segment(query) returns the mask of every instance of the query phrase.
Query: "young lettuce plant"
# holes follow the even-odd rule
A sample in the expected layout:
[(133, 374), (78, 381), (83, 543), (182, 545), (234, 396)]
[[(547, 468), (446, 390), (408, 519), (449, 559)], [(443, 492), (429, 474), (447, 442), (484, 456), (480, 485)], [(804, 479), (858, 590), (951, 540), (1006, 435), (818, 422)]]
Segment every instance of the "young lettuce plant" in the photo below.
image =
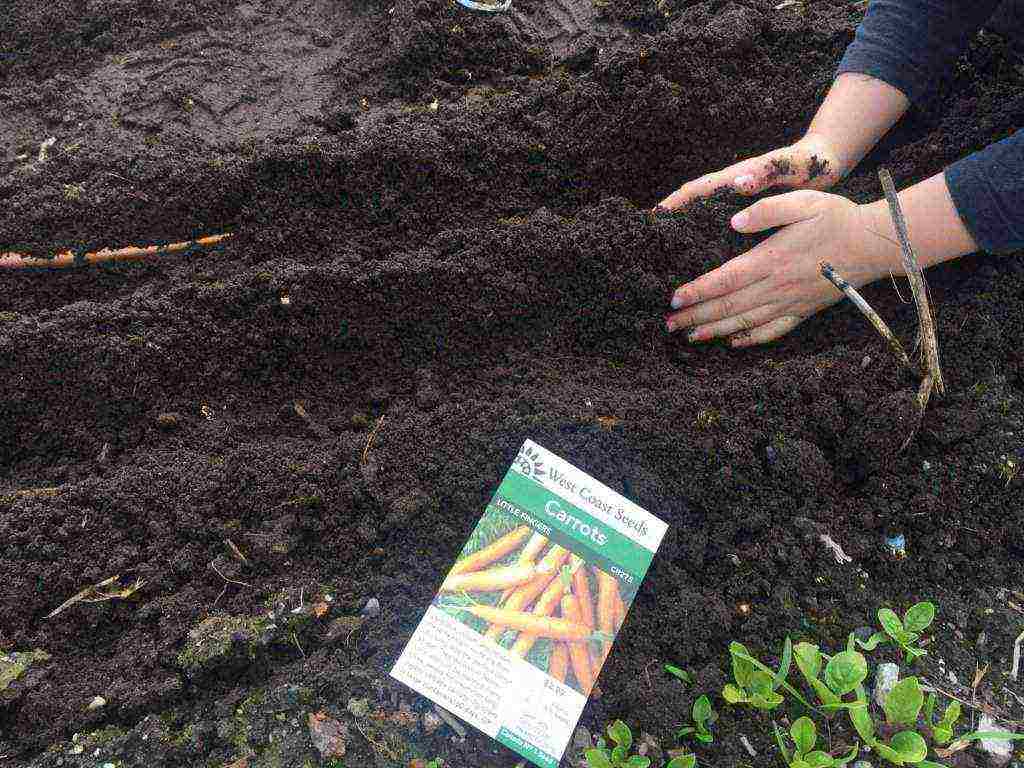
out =
[(865, 650), (872, 651), (881, 644), (891, 643), (899, 647), (904, 651), (907, 663), (911, 664), (919, 657), (926, 655), (927, 651), (915, 645), (920, 638), (924, 630), (932, 624), (936, 613), (935, 604), (924, 601), (911, 606), (905, 613), (902, 622), (895, 612), (887, 608), (879, 609), (877, 616), (883, 631), (874, 633), (866, 642), (856, 641)]
[(708, 696), (702, 695), (693, 704), (692, 711), (693, 726), (684, 726), (677, 732), (677, 738), (681, 739), (690, 735), (703, 743), (712, 743), (714, 738), (710, 731), (709, 726), (717, 720), (717, 714), (712, 707)]
[(783, 700), (783, 696), (777, 692), (780, 687), (785, 690), (809, 709), (814, 709), (800, 694), (786, 682), (792, 662), (793, 648), (788, 636), (785, 641), (779, 669), (774, 671), (752, 656), (743, 644), (735, 641), (729, 645), (734, 682), (725, 685), (721, 694), (726, 702), (733, 705), (740, 704), (747, 704), (757, 709), (768, 711), (775, 709)]
[(953, 737), (953, 729), (961, 714), (961, 704), (955, 700), (950, 702), (938, 723), (934, 721), (934, 714), (936, 706), (936, 696), (933, 691), (927, 697), (924, 709), (924, 721), (932, 730), (932, 738), (935, 743), (941, 745), (949, 744)]
[(849, 702), (843, 700), (843, 696), (854, 691), (867, 678), (867, 662), (864, 656), (850, 647), (844, 652), (832, 656), (824, 666), (824, 680), (820, 676), (822, 671), (824, 656), (817, 645), (804, 642), (797, 644), (794, 649), (794, 659), (801, 674), (821, 702), (820, 708), (828, 718), (838, 710), (864, 706), (856, 700)]
[(824, 751), (815, 749), (817, 742), (817, 734), (815, 725), (811, 719), (805, 716), (795, 721), (790, 729), (790, 735), (794, 744), (794, 752), (791, 756), (785, 746), (783, 735), (777, 725), (773, 723), (776, 740), (783, 758), (787, 765), (791, 768), (838, 768), (856, 759), (859, 747), (855, 744), (848, 754), (840, 758), (836, 758)]
[(906, 726), (907, 730), (899, 731), (886, 743), (877, 737), (877, 729), (867, 704), (867, 695), (862, 685), (857, 688), (858, 699), (865, 703), (865, 707), (849, 710), (851, 722), (861, 739), (883, 759), (896, 766), (908, 764), (920, 765), (924, 768), (936, 768), (936, 764), (926, 762), (928, 747), (923, 737), (914, 730), (924, 702), (924, 696), (916, 677), (911, 677), (897, 682), (883, 703), (887, 724), (895, 727)]
[(642, 756), (629, 754), (633, 741), (631, 730), (623, 721), (617, 720), (607, 727), (608, 738), (616, 745), (610, 750), (604, 745), (603, 739), (599, 741), (599, 747), (585, 751), (585, 757), (588, 768), (648, 768), (652, 762), (649, 758)]

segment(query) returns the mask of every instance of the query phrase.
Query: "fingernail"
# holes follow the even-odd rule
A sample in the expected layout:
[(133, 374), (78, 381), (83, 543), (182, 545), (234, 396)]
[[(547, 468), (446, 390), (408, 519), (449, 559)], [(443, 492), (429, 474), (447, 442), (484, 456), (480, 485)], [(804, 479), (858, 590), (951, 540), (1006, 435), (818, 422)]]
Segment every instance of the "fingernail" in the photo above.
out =
[(734, 178), (734, 187), (738, 189), (744, 190), (748, 187), (753, 185), (754, 181), (754, 176), (750, 174), (745, 174)]
[(683, 301), (682, 297), (678, 294), (674, 294), (671, 299), (670, 306), (674, 309), (678, 309), (683, 306)]
[(750, 216), (747, 211), (741, 211), (733, 216), (731, 220), (731, 224), (734, 229), (740, 229), (745, 227), (749, 224)]

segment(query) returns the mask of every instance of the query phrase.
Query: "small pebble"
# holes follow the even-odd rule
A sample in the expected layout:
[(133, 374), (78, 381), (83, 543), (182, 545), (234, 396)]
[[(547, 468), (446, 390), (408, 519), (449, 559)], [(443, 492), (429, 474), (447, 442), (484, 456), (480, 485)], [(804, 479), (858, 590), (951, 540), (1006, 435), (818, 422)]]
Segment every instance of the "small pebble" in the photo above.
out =
[(872, 357), (866, 355), (862, 358), (861, 365), (862, 371), (868, 368), (872, 361)]
[(106, 699), (101, 696), (95, 696), (90, 702), (87, 707), (87, 711), (91, 711), (103, 708), (107, 703)]
[[(981, 739), (978, 743), (978, 747), (986, 756), (989, 764), (995, 768), (1001, 768), (1008, 765), (1012, 757), (1015, 742), (992, 739)], [(1009, 730), (986, 714), (982, 714), (977, 728), (978, 732), (995, 731), (1004, 731)]]
[(592, 748), (593, 744), (592, 736), (590, 730), (583, 726), (578, 726), (574, 732), (572, 744), (575, 751), (580, 751)]
[(161, 429), (170, 430), (178, 426), (180, 419), (179, 413), (163, 413), (157, 416), (156, 423)]
[(378, 599), (374, 597), (369, 599), (362, 610), (362, 615), (368, 617), (377, 617), (381, 612), (381, 605)]
[(899, 666), (893, 663), (883, 663), (877, 666), (875, 677), (874, 700), (879, 707), (883, 707), (887, 697), (897, 682), (899, 677)]
[(982, 649), (986, 646), (987, 642), (987, 634), (983, 629), (979, 634), (976, 640), (976, 646), (978, 649)]
[(428, 735), (433, 734), (443, 723), (443, 719), (432, 710), (428, 710), (422, 714), (422, 725), (424, 732)]

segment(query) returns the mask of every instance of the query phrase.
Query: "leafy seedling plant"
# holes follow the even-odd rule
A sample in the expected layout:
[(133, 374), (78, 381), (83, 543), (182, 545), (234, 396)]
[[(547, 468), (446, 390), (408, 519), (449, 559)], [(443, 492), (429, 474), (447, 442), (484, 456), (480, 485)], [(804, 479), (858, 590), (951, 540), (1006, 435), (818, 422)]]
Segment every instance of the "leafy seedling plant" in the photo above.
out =
[[(745, 704), (768, 711), (782, 703), (781, 688), (814, 712), (829, 717), (844, 709), (860, 739), (882, 759), (895, 766), (913, 765), (922, 768), (945, 768), (940, 764), (927, 760), (930, 745), (918, 730), (921, 723), (926, 734), (930, 733), (937, 757), (947, 757), (979, 739), (1021, 740), (1024, 736), (1003, 731), (971, 732), (954, 740), (954, 727), (961, 714), (960, 704), (952, 701), (939, 720), (935, 720), (936, 698), (934, 692), (926, 698), (917, 677), (898, 680), (883, 702), (885, 722), (876, 722), (864, 685), (868, 675), (867, 659), (856, 648), (872, 650), (882, 643), (892, 643), (903, 649), (910, 664), (925, 652), (914, 644), (935, 618), (935, 606), (930, 603), (918, 603), (906, 612), (902, 621), (889, 609), (879, 610), (879, 619), (884, 631), (862, 643), (851, 633), (845, 650), (831, 656), (824, 654), (817, 645), (802, 642), (791, 648), (787, 638), (780, 667), (775, 673), (754, 658), (738, 642), (730, 645), (735, 682), (726, 686), (723, 695), (730, 704)], [(786, 751), (781, 732), (776, 728), (776, 738), (785, 761), (792, 768), (825, 768), (844, 765), (857, 755), (856, 744), (851, 756), (838, 758), (815, 748), (817, 737), (811, 719), (803, 717), (793, 723), (790, 734), (796, 748), (792, 756)], [(791, 658), (820, 703), (818, 707), (811, 706), (786, 682)]]
[[(651, 760), (645, 756), (629, 754), (633, 743), (632, 732), (622, 720), (616, 720), (607, 727), (608, 738), (615, 746), (609, 749), (604, 739), (599, 739), (597, 748), (587, 750), (585, 754), (586, 765), (590, 768), (649, 768)], [(688, 754), (673, 758), (664, 768), (694, 768), (696, 761), (695, 755)]]
[(874, 633), (867, 641), (857, 643), (865, 650), (872, 651), (881, 644), (894, 644), (905, 652), (906, 663), (910, 664), (928, 652), (916, 645), (922, 634), (933, 622), (937, 610), (932, 602), (923, 601), (912, 606), (906, 611), (902, 620), (891, 609), (883, 608), (878, 611), (878, 619), (883, 631)]
[(829, 768), (843, 766), (857, 758), (858, 750), (856, 744), (848, 754), (840, 758), (834, 758), (828, 752), (816, 749), (818, 739), (815, 725), (809, 717), (804, 716), (795, 721), (790, 728), (790, 736), (794, 744), (794, 751), (791, 755), (786, 748), (783, 735), (778, 726), (773, 723), (775, 731), (775, 737), (783, 759), (790, 768)]
[(718, 715), (714, 710), (707, 695), (702, 695), (695, 700), (692, 709), (693, 726), (683, 726), (677, 733), (677, 738), (681, 739), (690, 736), (705, 744), (709, 744), (715, 741), (709, 727), (717, 720)]

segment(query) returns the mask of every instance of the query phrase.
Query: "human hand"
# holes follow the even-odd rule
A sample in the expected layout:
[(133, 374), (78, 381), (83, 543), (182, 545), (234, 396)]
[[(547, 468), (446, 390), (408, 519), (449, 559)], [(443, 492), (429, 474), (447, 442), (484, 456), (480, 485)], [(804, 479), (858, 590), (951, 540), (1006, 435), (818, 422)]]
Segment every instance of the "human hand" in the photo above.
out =
[(862, 206), (837, 195), (811, 190), (799, 190), (760, 200), (732, 217), (732, 225), (738, 232), (752, 233), (776, 227), (783, 228), (749, 251), (674, 291), (671, 301), (673, 312), (665, 319), (669, 332), (691, 327), (689, 338), (693, 343), (728, 336), (733, 347), (743, 347), (775, 340), (795, 328), (801, 321), (839, 300), (843, 295), (820, 275), (820, 263), (827, 260), (853, 285), (858, 287), (900, 269), (899, 246), (892, 240), (878, 235), (882, 230), (876, 219), (880, 212), (875, 204)]
[(753, 195), (775, 186), (806, 189), (824, 190), (834, 185), (848, 169), (842, 168), (836, 152), (824, 137), (813, 133), (809, 133), (796, 143), (737, 163), (717, 172), (706, 175), (685, 184), (659, 203), (659, 207), (672, 210), (699, 198), (711, 196), (719, 188), (728, 187), (741, 194)]

